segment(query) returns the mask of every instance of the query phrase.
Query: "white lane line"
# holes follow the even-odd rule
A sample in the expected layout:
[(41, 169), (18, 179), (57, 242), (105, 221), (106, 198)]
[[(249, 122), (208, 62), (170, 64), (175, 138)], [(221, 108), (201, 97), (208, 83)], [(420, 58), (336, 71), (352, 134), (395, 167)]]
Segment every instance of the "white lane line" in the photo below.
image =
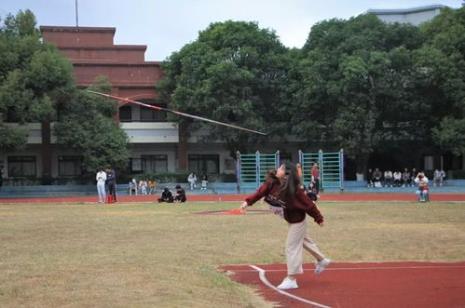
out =
[(311, 301), (289, 293), (283, 290), (281, 290), (276, 287), (268, 281), (266, 277), (265, 270), (261, 268), (254, 265), (248, 265), (252, 268), (257, 271), (258, 271), (260, 280), (267, 286), (272, 289), (279, 293), (299, 301), (316, 307), (325, 308), (330, 308), (332, 307), (328, 306), (315, 302)]
[[(408, 269), (460, 269), (465, 268), (465, 266), (406, 266), (402, 267), (352, 267), (330, 268), (326, 268), (325, 271), (338, 271), (359, 270), (385, 270)], [(285, 272), (288, 270), (284, 269), (269, 269), (265, 271), (272, 272)], [(234, 270), (232, 271), (239, 272), (252, 272), (256, 270), (239, 269), (238, 270)], [(314, 268), (304, 268), (304, 270), (311, 271), (315, 270), (314, 269)]]

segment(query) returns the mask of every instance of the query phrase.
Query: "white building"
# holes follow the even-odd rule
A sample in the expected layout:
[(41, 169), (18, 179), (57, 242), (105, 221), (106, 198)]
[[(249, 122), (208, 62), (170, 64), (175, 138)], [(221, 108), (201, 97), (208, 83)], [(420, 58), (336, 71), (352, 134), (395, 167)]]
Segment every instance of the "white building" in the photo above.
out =
[(439, 14), (442, 9), (448, 7), (443, 5), (433, 4), (435, 5), (431, 5), (413, 8), (403, 9), (371, 9), (366, 12), (375, 15), (383, 21), (389, 23), (409, 23), (413, 25), (417, 26), (424, 22), (428, 21), (432, 19)]

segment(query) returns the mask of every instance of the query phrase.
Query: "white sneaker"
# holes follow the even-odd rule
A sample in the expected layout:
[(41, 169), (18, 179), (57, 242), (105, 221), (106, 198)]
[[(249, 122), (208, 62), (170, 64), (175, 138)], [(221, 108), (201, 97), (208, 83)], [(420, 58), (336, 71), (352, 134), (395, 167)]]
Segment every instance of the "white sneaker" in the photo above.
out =
[(323, 272), (327, 266), (331, 263), (331, 260), (326, 258), (316, 263), (315, 274), (319, 274)]
[(277, 286), (278, 289), (285, 290), (290, 289), (294, 289), (298, 288), (298, 287), (297, 283), (295, 279), (291, 279), (287, 277), (286, 277), (279, 286)]

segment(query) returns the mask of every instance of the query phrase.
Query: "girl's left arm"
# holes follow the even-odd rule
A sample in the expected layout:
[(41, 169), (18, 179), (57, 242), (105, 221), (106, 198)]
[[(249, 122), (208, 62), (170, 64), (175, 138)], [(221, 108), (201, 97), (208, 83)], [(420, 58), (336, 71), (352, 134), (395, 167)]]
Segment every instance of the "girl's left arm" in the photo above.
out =
[(297, 189), (296, 194), (297, 202), (298, 204), (302, 204), (304, 206), (303, 210), (315, 220), (315, 222), (321, 225), (324, 221), (324, 217), (323, 217), (315, 203), (306, 195), (303, 189)]

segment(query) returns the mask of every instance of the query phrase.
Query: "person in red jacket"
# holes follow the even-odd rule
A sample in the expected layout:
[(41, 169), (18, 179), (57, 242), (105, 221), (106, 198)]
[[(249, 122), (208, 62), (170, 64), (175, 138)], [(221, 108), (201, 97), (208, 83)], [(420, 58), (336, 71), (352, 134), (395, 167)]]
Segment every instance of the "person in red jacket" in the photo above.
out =
[(324, 219), (316, 205), (313, 201), (309, 199), (300, 183), (301, 170), (299, 171), (295, 164), (283, 164), (274, 172), (270, 172), (265, 183), (263, 183), (255, 193), (247, 197), (240, 207), (245, 211), (247, 207), (252, 205), (263, 197), (275, 214), (278, 214), (288, 222), (288, 233), (286, 245), (287, 276), (278, 287), (280, 289), (293, 289), (298, 288), (296, 276), (303, 273), (303, 249), (307, 250), (317, 261), (315, 271), (316, 274), (323, 272), (330, 262), (319, 249), (314, 241), (308, 236), (306, 231), (307, 223), (306, 215), (311, 216), (318, 225), (323, 226)]

